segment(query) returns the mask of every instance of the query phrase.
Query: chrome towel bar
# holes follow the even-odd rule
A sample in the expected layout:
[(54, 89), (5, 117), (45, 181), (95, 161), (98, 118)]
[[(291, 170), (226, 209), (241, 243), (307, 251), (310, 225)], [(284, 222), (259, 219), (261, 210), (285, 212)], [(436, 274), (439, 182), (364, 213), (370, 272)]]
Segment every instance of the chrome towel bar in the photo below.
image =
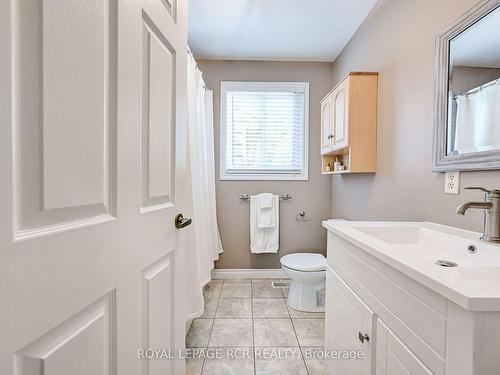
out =
[[(289, 200), (292, 198), (291, 194), (287, 193), (288, 194), (280, 194), (279, 197), (282, 200)], [(250, 195), (248, 194), (240, 194), (239, 199), (243, 201), (249, 201), (250, 199)]]

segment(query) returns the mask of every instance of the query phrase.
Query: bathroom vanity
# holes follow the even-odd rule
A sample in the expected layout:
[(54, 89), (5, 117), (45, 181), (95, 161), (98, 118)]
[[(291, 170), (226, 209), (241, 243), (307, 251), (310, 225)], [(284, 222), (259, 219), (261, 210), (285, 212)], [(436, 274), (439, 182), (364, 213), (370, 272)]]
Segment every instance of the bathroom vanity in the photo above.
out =
[(357, 222), (329, 220), (322, 223), (328, 231), (325, 342), (327, 350), (363, 350), (363, 358), (356, 361), (329, 361), (329, 365), (338, 373), (353, 374), (406, 374), (491, 375), (500, 373), (500, 246), (479, 241), (480, 234), (431, 223), (391, 222)]

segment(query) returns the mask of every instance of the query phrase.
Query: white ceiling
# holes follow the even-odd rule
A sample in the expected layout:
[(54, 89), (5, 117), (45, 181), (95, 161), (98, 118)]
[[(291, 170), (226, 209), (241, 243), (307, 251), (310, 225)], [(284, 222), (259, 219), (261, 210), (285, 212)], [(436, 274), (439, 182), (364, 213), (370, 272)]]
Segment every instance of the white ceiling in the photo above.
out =
[(476, 23), (451, 41), (450, 48), (450, 57), (452, 66), (462, 66), (479, 67), (500, 68), (500, 8), (497, 9)]
[(197, 58), (211, 59), (259, 60), (324, 61), (332, 62), (339, 54), (378, 0), (208, 0), (189, 0), (189, 45)]

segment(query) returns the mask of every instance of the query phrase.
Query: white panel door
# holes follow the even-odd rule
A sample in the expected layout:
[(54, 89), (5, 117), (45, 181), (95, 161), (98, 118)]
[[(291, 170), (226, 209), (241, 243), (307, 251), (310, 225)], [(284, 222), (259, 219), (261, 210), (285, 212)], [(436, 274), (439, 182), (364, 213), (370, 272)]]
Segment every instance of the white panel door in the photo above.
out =
[(342, 280), (327, 266), (326, 293), (325, 348), (328, 350), (345, 350), (350, 351), (354, 350), (363, 352), (362, 358), (354, 361), (340, 359), (327, 361), (328, 365), (329, 374), (342, 375), (346, 374), (353, 375), (369, 375), (373, 373), (374, 351), (374, 328), (376, 316)]
[(0, 2), (0, 270), (0, 374), (45, 375), (184, 374), (183, 360), (140, 360), (140, 349), (151, 348), (176, 351), (184, 348), (184, 274), (183, 243), (192, 228), (179, 229), (173, 224), (177, 213), (190, 216), (189, 192), (182, 190), (186, 185), (186, 73), (187, 59), (186, 0), (93, 0), (79, 1), (57, 0), (8, 0)]

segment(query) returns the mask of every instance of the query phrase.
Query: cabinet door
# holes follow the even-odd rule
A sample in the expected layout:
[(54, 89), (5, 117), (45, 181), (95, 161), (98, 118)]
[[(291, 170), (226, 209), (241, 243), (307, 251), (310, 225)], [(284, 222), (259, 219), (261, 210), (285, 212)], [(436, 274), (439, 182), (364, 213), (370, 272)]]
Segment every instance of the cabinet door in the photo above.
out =
[(336, 150), (341, 149), (348, 146), (348, 79), (346, 79), (336, 89), (333, 94), (333, 122), (334, 128), (333, 149)]
[(321, 104), (321, 154), (325, 154), (331, 151), (332, 149), (333, 126), (332, 123), (332, 106), (331, 95), (330, 95), (324, 99)]
[(406, 346), (403, 342), (399, 340), (396, 336), (379, 318), (377, 321), (376, 364), (376, 375), (410, 375), (433, 374)]
[[(325, 340), (325, 350), (333, 350), (360, 351), (363, 353), (362, 358), (355, 360), (332, 359), (328, 361), (328, 374), (370, 375), (374, 370), (373, 362), (374, 358), (373, 349), (375, 345), (373, 336), (375, 320), (376, 318), (374, 314), (336, 273), (328, 267), (327, 272), (326, 303)], [(366, 337), (361, 341), (360, 336)]]

